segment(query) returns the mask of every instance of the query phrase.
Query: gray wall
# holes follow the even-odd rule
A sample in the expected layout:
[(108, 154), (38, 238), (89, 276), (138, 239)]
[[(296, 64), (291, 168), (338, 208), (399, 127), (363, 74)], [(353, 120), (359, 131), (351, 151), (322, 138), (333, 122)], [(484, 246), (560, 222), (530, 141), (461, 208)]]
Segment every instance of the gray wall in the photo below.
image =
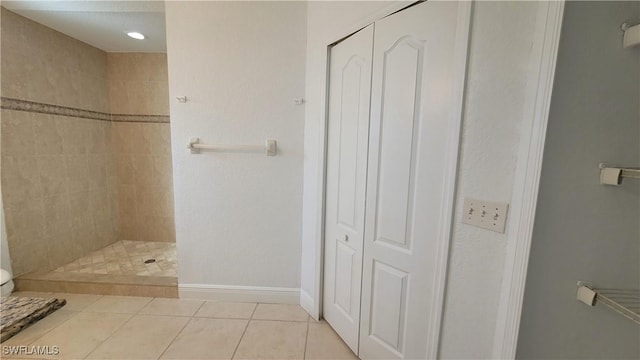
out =
[(620, 24), (626, 21), (635, 24), (640, 18), (640, 2), (567, 2), (561, 37), (543, 165), (541, 182), (517, 353), (517, 358), (640, 358), (640, 326), (601, 305), (591, 308), (575, 300), (576, 280), (589, 280), (602, 287), (639, 288), (640, 281), (640, 181), (627, 179), (622, 187), (599, 186), (598, 162), (607, 162), (629, 166), (640, 166), (640, 48), (622, 49)]

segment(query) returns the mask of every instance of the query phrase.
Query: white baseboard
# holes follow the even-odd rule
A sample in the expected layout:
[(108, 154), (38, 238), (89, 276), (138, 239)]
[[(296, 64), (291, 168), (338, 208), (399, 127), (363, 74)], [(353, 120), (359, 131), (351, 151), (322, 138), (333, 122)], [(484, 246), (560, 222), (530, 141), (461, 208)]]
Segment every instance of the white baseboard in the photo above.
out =
[[(300, 288), (300, 293), (299, 302), (301, 307), (308, 313), (313, 317), (314, 311), (314, 301), (312, 297), (304, 290)], [(315, 320), (320, 320), (316, 318)]]
[(275, 303), (290, 304), (300, 304), (300, 288), (294, 288), (267, 287), (247, 286), (223, 285), (196, 284), (178, 284), (179, 298), (210, 300), (221, 301), (248, 302)]

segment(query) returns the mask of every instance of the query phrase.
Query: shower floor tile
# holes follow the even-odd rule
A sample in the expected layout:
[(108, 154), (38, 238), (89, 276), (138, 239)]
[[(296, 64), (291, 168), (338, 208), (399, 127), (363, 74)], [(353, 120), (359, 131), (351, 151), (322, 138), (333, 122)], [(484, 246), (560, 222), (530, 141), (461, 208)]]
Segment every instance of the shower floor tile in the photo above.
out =
[(118, 275), (155, 276), (176, 276), (176, 250), (175, 243), (135, 241), (122, 240), (58, 268), (53, 272), (65, 272), (91, 274)]

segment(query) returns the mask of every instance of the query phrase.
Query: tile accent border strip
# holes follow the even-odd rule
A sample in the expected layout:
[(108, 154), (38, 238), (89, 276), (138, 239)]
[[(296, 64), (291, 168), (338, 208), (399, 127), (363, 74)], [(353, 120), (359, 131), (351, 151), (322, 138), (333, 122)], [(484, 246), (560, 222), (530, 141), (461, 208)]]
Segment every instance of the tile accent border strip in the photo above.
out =
[(119, 114), (111, 114), (111, 121), (116, 122), (127, 122), (150, 123), (170, 123), (170, 117), (166, 115), (141, 115)]
[(118, 114), (113, 114), (82, 109), (42, 103), (5, 97), (1, 97), (0, 109), (30, 112), (54, 115), (89, 119), (101, 121), (149, 123), (170, 123), (170, 117), (165, 115), (140, 115)]
[(82, 118), (104, 121), (111, 121), (111, 116), (107, 113), (93, 111), (61, 106), (30, 101), (10, 98), (2, 97), (0, 107), (3, 109), (38, 113), (63, 116)]

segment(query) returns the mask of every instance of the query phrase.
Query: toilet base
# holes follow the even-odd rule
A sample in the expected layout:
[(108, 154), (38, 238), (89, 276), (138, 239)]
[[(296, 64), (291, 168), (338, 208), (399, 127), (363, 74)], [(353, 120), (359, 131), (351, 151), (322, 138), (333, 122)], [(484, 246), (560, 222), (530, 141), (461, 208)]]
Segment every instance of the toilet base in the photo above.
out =
[(11, 294), (14, 288), (14, 284), (12, 280), (9, 280), (7, 283), (3, 284), (0, 288), (0, 295), (3, 297), (7, 296)]

